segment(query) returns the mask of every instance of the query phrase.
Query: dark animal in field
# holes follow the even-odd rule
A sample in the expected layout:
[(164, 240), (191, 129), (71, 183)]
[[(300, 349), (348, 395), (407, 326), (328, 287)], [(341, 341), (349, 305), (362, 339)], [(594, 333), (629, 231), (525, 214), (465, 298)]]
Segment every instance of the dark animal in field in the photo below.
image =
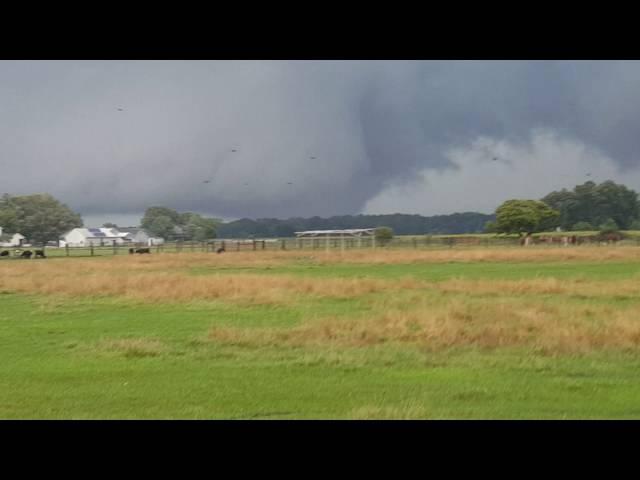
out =
[(135, 253), (135, 249), (133, 248), (129, 248), (129, 254), (133, 254)]
[(20, 255), (20, 258), (23, 258), (30, 259), (33, 254), (33, 252), (29, 250), (25, 250), (27, 251), (23, 251)]
[(7, 250), (3, 250), (5, 251), (0, 252), (0, 256), (9, 256), (10, 254), (11, 253)]
[(150, 248), (139, 248), (135, 250), (135, 253), (140, 254), (149, 254), (151, 253)]
[(217, 249), (216, 252), (218, 254), (222, 253), (226, 251), (224, 247), (221, 247)]
[(44, 250), (36, 250), (35, 253), (35, 257), (38, 258), (47, 258), (45, 254)]

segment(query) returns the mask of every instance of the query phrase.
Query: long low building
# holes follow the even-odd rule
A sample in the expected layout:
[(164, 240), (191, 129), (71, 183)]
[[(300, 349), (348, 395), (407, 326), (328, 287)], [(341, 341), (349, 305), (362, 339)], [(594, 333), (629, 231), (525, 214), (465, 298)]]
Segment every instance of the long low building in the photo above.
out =
[(142, 244), (150, 246), (158, 245), (162, 245), (165, 241), (163, 238), (151, 236), (147, 231), (141, 228), (135, 227), (118, 227), (117, 229), (120, 233), (124, 233), (126, 234), (125, 238), (129, 240), (135, 244)]
[(63, 236), (60, 242), (61, 246), (79, 247), (88, 246), (109, 246), (114, 244), (121, 245), (131, 242), (126, 239), (127, 233), (122, 233), (114, 228), (74, 228)]
[(331, 237), (335, 238), (350, 237), (370, 237), (375, 235), (376, 228), (368, 228), (366, 229), (353, 229), (331, 230), (312, 230), (295, 232), (295, 235), (299, 238)]

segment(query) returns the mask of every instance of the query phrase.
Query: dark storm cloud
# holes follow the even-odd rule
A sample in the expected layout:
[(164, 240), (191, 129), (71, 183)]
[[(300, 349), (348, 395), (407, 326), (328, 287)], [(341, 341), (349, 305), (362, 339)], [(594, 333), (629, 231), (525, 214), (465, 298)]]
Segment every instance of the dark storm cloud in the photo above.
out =
[[(636, 62), (355, 62), (347, 61), (325, 62), (181, 62), (0, 62), (0, 152), (0, 192), (19, 193), (50, 192), (84, 214), (140, 212), (152, 204), (231, 217), (258, 216), (325, 215), (357, 212), (386, 186), (411, 181), (415, 174), (427, 168), (443, 170), (453, 167), (446, 151), (471, 144), (479, 135), (522, 144), (530, 141), (532, 131), (542, 127), (602, 151), (623, 169), (635, 166), (640, 114), (640, 64)], [(477, 182), (493, 189), (491, 173), (478, 175)]]

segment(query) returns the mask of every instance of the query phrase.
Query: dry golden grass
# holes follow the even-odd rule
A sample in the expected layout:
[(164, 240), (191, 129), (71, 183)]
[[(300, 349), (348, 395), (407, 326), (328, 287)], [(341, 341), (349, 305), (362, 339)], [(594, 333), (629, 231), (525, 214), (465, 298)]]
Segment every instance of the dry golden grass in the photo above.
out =
[(334, 317), (306, 323), (288, 330), (246, 329), (215, 327), (208, 332), (209, 341), (241, 345), (285, 345), (296, 346), (329, 345), (349, 347), (369, 346), (387, 343), (409, 343), (433, 350), (461, 346), (472, 346), (489, 348), (508, 347), (530, 347), (543, 352), (583, 353), (596, 349), (637, 349), (640, 345), (640, 308), (636, 305), (624, 309), (601, 305), (551, 304), (507, 298), (497, 300), (484, 299), (474, 300), (450, 298), (438, 300), (426, 299), (405, 309), (391, 308), (367, 318), (354, 318)]
[(561, 279), (551, 277), (545, 278), (510, 280), (501, 280), (453, 279), (431, 284), (431, 288), (444, 293), (456, 293), (485, 296), (490, 295), (561, 295), (569, 297), (586, 299), (587, 298), (630, 299), (640, 299), (640, 278), (611, 281), (597, 280), (588, 280), (580, 278)]
[(271, 276), (252, 274), (235, 274), (195, 276), (179, 272), (171, 273), (164, 271), (154, 272), (96, 268), (82, 270), (75, 264), (64, 270), (61, 263), (41, 264), (27, 268), (14, 268), (0, 277), (0, 290), (6, 291), (75, 297), (96, 296), (112, 296), (147, 302), (178, 302), (223, 299), (230, 302), (246, 302), (260, 304), (286, 304), (296, 300), (298, 296), (348, 298), (384, 291), (414, 288), (420, 284), (418, 280), (406, 279), (391, 283), (378, 279), (317, 279), (283, 275)]
[(317, 254), (313, 256), (317, 263), (360, 263), (383, 264), (434, 263), (461, 262), (537, 262), (576, 261), (640, 261), (640, 250), (636, 247), (605, 247), (581, 246), (579, 247), (527, 247), (499, 248), (501, 247), (439, 250), (387, 250), (383, 249), (371, 250), (358, 250), (346, 251), (343, 255), (333, 252), (327, 255)]
[[(595, 349), (637, 349), (640, 345), (640, 309), (637, 302), (640, 291), (640, 277), (611, 281), (572, 279), (540, 278), (524, 280), (476, 280), (454, 279), (437, 282), (420, 281), (412, 278), (387, 280), (371, 278), (312, 278), (303, 276), (250, 274), (191, 275), (186, 272), (195, 267), (279, 266), (301, 261), (321, 263), (354, 262), (359, 263), (463, 262), (636, 261), (640, 260), (640, 249), (621, 247), (609, 248), (579, 247), (564, 248), (481, 249), (458, 251), (347, 251), (342, 257), (339, 253), (261, 252), (245, 252), (216, 255), (202, 253), (45, 261), (9, 261), (0, 263), (0, 291), (43, 294), (51, 297), (97, 297), (123, 298), (145, 302), (184, 302), (221, 299), (225, 301), (252, 304), (287, 304), (307, 298), (350, 298), (372, 294), (368, 298), (374, 314), (364, 317), (303, 318), (301, 325), (285, 330), (265, 329), (214, 328), (207, 334), (210, 341), (235, 344), (270, 345), (364, 346), (388, 343), (407, 343), (433, 349), (472, 345), (482, 347), (524, 346), (551, 352), (583, 352)], [(611, 299), (629, 300), (614, 306), (605, 302)]]

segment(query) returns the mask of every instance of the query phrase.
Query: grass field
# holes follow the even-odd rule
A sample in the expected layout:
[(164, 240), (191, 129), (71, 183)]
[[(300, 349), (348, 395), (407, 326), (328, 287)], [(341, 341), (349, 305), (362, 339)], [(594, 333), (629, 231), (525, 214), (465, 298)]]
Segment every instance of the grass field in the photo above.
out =
[(346, 252), (276, 251), (162, 254), (84, 258), (50, 258), (46, 260), (0, 260), (0, 418), (115, 419), (401, 419), (640, 418), (640, 354), (640, 247), (478, 248), (431, 250), (350, 250)]

